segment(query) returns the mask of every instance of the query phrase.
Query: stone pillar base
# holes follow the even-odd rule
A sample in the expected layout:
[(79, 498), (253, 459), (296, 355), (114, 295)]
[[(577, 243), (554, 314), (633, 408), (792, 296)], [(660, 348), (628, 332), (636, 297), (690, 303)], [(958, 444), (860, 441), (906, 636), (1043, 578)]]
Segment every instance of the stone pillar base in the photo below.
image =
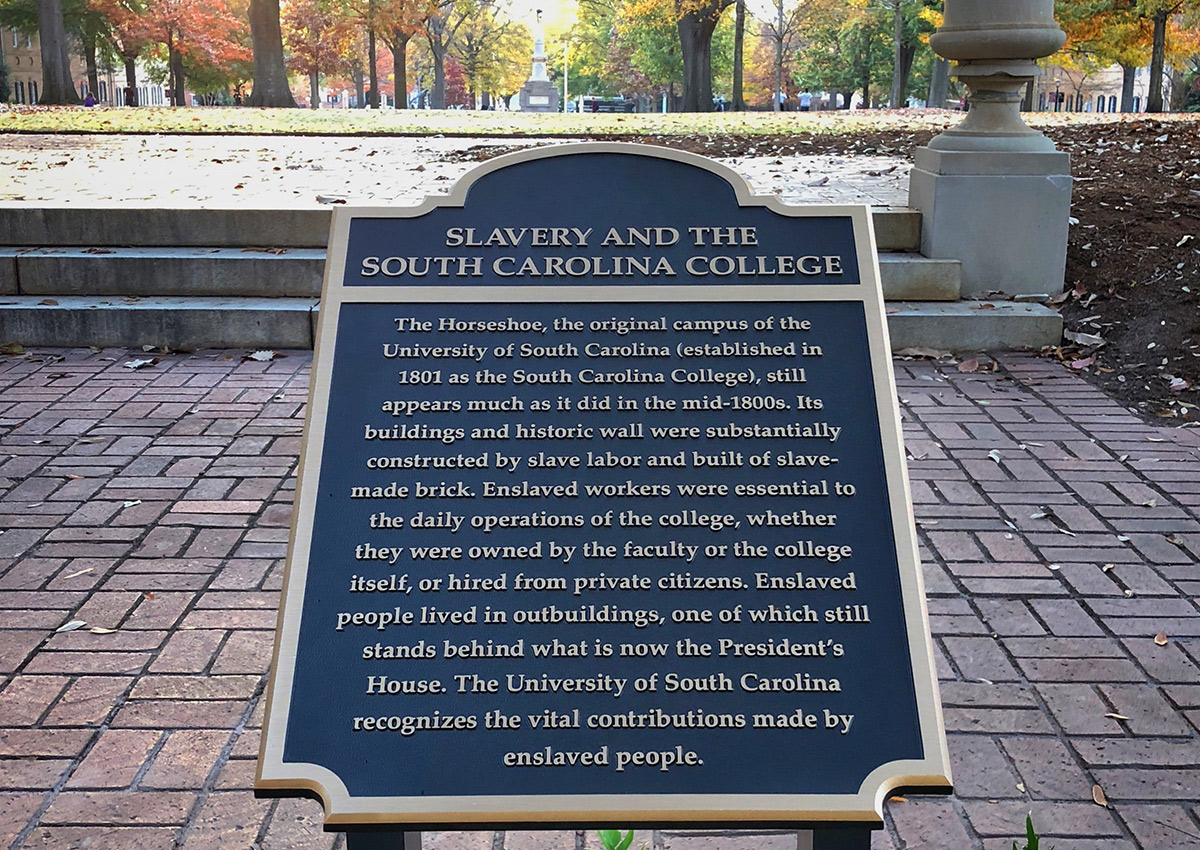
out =
[(550, 113), (558, 111), (559, 103), (559, 92), (552, 82), (544, 80), (535, 80), (531, 79), (526, 82), (519, 92), (519, 104), (522, 112), (533, 112)]
[(929, 258), (962, 260), (962, 297), (971, 297), (998, 290), (1010, 295), (1053, 295), (1063, 290), (1072, 183), (1067, 153), (1014, 153), (942, 151), (921, 147), (915, 151), (915, 164), (910, 177), (910, 205), (922, 213), (921, 253)]

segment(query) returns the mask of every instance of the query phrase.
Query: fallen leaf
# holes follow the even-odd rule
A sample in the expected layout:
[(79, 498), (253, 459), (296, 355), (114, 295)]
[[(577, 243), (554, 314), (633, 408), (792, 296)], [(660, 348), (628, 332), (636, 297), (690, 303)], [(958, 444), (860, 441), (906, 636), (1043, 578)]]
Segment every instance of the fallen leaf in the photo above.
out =
[(1165, 632), (1159, 632), (1154, 639), (1154, 643), (1159, 646), (1165, 646), (1169, 643), (1169, 639)]
[(152, 366), (160, 362), (159, 358), (154, 358), (152, 359), (137, 359), (125, 362), (124, 364), (124, 368), (135, 370)]
[(915, 347), (898, 350), (895, 354), (900, 357), (938, 359), (950, 356), (950, 351), (929, 348)]
[(1106, 340), (1098, 335), (1071, 331), (1063, 331), (1064, 338), (1079, 345), (1088, 346), (1101, 346), (1106, 344)]
[(1096, 358), (1094, 355), (1087, 358), (1074, 360), (1070, 364), (1070, 368), (1077, 370), (1081, 370), (1090, 366), (1095, 362)]
[(1093, 801), (1098, 805), (1107, 808), (1108, 802), (1105, 794), (1100, 785), (1097, 784), (1093, 786), (1092, 793)]
[(245, 359), (260, 362), (265, 362), (273, 360), (278, 356), (276, 352), (272, 350), (260, 350), (247, 355)]
[(978, 371), (980, 365), (978, 360), (973, 358), (973, 359), (966, 360), (958, 364), (957, 369), (959, 372), (966, 373), (970, 373)]
[(47, 298), (38, 302), (40, 306), (57, 306), (59, 303), (56, 299)]
[(90, 633), (100, 635), (104, 635), (116, 633), (117, 631), (116, 629), (112, 629), (100, 627), (96, 627), (89, 630)]
[(1120, 720), (1126, 721), (1130, 718), (1120, 714), (1110, 712), (1105, 714), (1104, 717)]
[(0, 346), (0, 354), (16, 355), (23, 354), (25, 350), (22, 345), (15, 343), (7, 343)]
[(76, 630), (86, 625), (86, 622), (81, 620), (72, 620), (56, 629), (55, 632), (58, 633), (68, 632)]
[(1141, 506), (1149, 508), (1153, 508), (1157, 506), (1157, 499), (1151, 499), (1142, 503), (1141, 502)]
[(988, 452), (988, 457), (992, 460), (998, 465), (1001, 464), (1002, 459), (1000, 454), (998, 450), (994, 449)]
[(93, 568), (89, 567), (89, 568), (82, 569), (65, 576), (64, 579), (71, 579), (88, 573), (93, 572)]
[(138, 505), (142, 504), (142, 500), (131, 500), (123, 502), (123, 508), (129, 508)]

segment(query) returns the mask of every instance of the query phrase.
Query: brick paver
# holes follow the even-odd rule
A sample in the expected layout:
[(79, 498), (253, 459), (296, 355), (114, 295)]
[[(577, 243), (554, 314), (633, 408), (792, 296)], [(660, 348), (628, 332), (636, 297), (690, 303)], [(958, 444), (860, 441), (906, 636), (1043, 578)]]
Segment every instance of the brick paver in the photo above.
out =
[[(0, 818), (0, 848), (343, 848), (342, 836), (322, 833), (319, 806), (303, 800), (257, 801), (250, 792), (311, 357), (298, 351), (265, 363), (244, 360), (243, 351), (164, 355), (156, 366), (135, 371), (122, 366), (140, 352), (55, 350), (0, 358)], [(957, 791), (955, 797), (892, 799), (875, 850), (1008, 850), (1028, 813), (1057, 850), (1165, 850), (1200, 846), (1200, 431), (1149, 426), (1050, 360), (1006, 353), (976, 374), (917, 360), (896, 362), (932, 627)], [(592, 832), (427, 833), (429, 850), (596, 850)], [(795, 850), (796, 836), (783, 831), (647, 831), (640, 842), (652, 850)], [(63, 634), (54, 630), (74, 619), (86, 624)]]

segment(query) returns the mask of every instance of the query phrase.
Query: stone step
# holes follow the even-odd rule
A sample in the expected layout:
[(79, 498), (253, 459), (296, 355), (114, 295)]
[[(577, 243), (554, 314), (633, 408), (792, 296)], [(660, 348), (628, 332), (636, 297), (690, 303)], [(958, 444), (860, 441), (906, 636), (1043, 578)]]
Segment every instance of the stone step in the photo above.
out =
[(915, 302), (888, 302), (887, 318), (893, 351), (914, 347), (964, 351), (982, 351), (1021, 348), (1038, 348), (1059, 343), (1062, 339), (1063, 321), (1060, 313), (1042, 304), (1002, 301)]
[[(34, 246), (39, 247), (115, 247), (322, 248), (327, 246), (331, 216), (329, 208), (305, 209), (172, 209), (131, 207), (91, 208), (74, 206), (48, 207), (5, 203), (0, 206), (0, 247)], [(880, 251), (920, 251), (921, 214), (917, 210), (895, 207), (877, 207), (872, 210), (877, 245)]]
[(73, 347), (128, 347), (151, 346), (179, 350), (219, 347), (280, 348), (313, 348), (317, 300), (312, 298), (117, 297), (61, 296), (55, 297), (19, 296), (0, 298), (0, 342), (36, 346)]
[[(233, 248), (157, 247), (126, 248), (57, 247), (53, 248), (0, 249), (0, 294), (55, 296), (63, 295), (242, 297), (318, 297), (321, 290), (325, 250), (317, 248), (291, 248), (266, 251)], [(961, 264), (955, 260), (930, 260), (912, 253), (881, 253), (880, 257), (881, 279), (887, 300), (957, 300)]]
[[(311, 298), (99, 297), (77, 296), (11, 296), (0, 299), (0, 343), (64, 347), (98, 346), (136, 347), (145, 345), (180, 350), (217, 347), (276, 348), (312, 348), (318, 302)], [(888, 306), (888, 320), (893, 350), (919, 346), (965, 352), (1053, 345), (1061, 339), (1062, 319), (1057, 312), (1041, 305), (1009, 302), (895, 302)]]
[(879, 253), (881, 283), (886, 301), (957, 301), (960, 296), (960, 289), (962, 264), (959, 260), (930, 259), (914, 253)]
[(22, 295), (58, 296), (63, 295), (237, 297), (319, 297), (326, 253), (324, 248), (283, 248), (260, 250), (229, 248), (166, 247), (106, 248), (56, 247), (21, 250), (14, 255), (16, 290), (4, 290)]

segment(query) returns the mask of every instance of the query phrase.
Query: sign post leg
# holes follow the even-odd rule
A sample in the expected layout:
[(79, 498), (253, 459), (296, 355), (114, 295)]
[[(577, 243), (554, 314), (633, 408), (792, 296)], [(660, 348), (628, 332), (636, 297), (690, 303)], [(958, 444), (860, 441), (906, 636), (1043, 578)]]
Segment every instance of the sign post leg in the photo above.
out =
[(421, 831), (400, 831), (346, 831), (346, 850), (421, 850)]
[(814, 830), (801, 830), (798, 836), (798, 850), (870, 850), (870, 839), (871, 831), (866, 829), (818, 829)]

